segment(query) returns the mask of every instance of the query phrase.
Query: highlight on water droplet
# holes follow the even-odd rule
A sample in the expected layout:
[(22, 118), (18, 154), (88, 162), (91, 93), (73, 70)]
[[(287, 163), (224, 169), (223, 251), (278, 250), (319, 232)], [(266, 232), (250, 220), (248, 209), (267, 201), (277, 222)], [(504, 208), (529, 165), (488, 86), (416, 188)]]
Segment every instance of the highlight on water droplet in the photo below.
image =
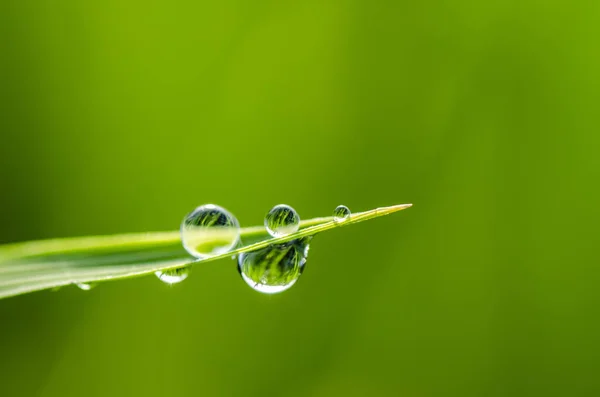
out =
[(273, 237), (281, 237), (294, 233), (299, 230), (300, 222), (300, 218), (297, 212), (290, 206), (283, 204), (274, 206), (265, 217), (264, 224), (269, 234)]
[(238, 221), (230, 212), (219, 206), (212, 204), (207, 204), (198, 207), (184, 218), (181, 225), (181, 237), (184, 248), (192, 255), (197, 258), (205, 258), (211, 256), (219, 255), (227, 252), (234, 248), (238, 244), (240, 237), (240, 229)]
[(278, 245), (272, 245), (259, 250), (240, 254), (238, 257), (238, 270), (243, 279), (250, 287), (259, 292), (267, 294), (272, 294), (282, 292), (293, 286), (303, 272), (306, 262), (308, 251), (309, 243), (313, 236), (311, 236)]
[(96, 285), (92, 283), (75, 283), (76, 286), (80, 289), (86, 291), (88, 291), (95, 287)]
[(351, 212), (348, 207), (347, 207), (343, 205), (338, 205), (334, 210), (333, 214), (334, 220), (336, 223), (340, 223), (350, 218)]
[(189, 265), (184, 267), (161, 271), (156, 271), (155, 274), (161, 281), (167, 284), (175, 284), (183, 281), (189, 276), (190, 270)]

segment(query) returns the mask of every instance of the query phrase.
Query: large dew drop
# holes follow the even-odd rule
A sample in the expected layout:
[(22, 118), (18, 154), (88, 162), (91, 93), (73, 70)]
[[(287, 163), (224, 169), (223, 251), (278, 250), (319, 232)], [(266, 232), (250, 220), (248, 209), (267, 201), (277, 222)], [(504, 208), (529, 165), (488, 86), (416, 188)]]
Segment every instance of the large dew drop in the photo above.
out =
[(350, 218), (351, 212), (348, 207), (347, 207), (343, 205), (340, 205), (335, 208), (333, 214), (334, 220), (336, 223), (340, 223)]
[(286, 290), (294, 285), (304, 270), (308, 253), (311, 236), (279, 245), (273, 245), (260, 250), (240, 254), (238, 257), (238, 269), (244, 281), (252, 288), (257, 291), (268, 294), (278, 293)]
[(225, 209), (219, 206), (211, 204), (207, 204), (199, 207), (186, 216), (181, 225), (181, 237), (184, 248), (194, 257), (201, 258), (218, 255), (228, 252), (236, 246), (240, 238), (240, 228), (237, 219), (229, 212)]
[(167, 284), (173, 284), (181, 282), (185, 280), (189, 275), (190, 271), (190, 267), (182, 267), (178, 268), (169, 270), (159, 271), (155, 272), (155, 275), (163, 282)]
[(273, 237), (281, 237), (294, 233), (299, 230), (300, 222), (300, 218), (297, 212), (291, 207), (283, 203), (272, 208), (265, 217), (264, 224), (269, 234)]

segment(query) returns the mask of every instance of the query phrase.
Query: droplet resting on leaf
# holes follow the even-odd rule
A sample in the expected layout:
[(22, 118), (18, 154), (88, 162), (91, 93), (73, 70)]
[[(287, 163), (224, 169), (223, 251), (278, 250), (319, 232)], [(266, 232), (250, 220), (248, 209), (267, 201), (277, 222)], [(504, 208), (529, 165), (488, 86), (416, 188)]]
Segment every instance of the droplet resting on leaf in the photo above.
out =
[(340, 205), (335, 208), (333, 213), (334, 221), (338, 223), (345, 221), (350, 218), (351, 212), (348, 207), (347, 207), (343, 205)]
[(292, 234), (299, 230), (300, 222), (300, 218), (297, 212), (291, 207), (285, 204), (281, 204), (273, 207), (267, 214), (264, 221), (265, 226), (269, 234), (273, 237), (280, 237)]
[(235, 216), (225, 209), (219, 206), (212, 204), (207, 204), (198, 207), (184, 218), (181, 225), (181, 237), (184, 248), (193, 256), (197, 258), (204, 258), (225, 253), (229, 251), (235, 247), (239, 241), (240, 237), (240, 229), (239, 224)]

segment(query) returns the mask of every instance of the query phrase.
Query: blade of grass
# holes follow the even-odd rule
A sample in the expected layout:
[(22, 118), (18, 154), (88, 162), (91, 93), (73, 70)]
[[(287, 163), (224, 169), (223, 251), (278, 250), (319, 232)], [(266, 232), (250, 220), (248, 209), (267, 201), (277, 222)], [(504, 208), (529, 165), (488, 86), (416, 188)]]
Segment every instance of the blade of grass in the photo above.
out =
[(408, 208), (412, 204), (403, 204), (353, 214), (342, 222), (335, 222), (332, 217), (316, 218), (301, 222), (300, 229), (295, 233), (282, 237), (270, 238), (262, 226), (241, 228), (241, 238), (245, 245), (224, 254), (194, 261), (181, 245), (179, 232), (160, 232), (58, 239), (9, 244), (0, 247), (0, 298), (78, 283), (98, 282), (146, 275), (161, 270), (166, 270), (208, 262), (267, 247), (272, 244), (280, 244), (326, 231), (334, 228), (353, 224), (385, 215)]

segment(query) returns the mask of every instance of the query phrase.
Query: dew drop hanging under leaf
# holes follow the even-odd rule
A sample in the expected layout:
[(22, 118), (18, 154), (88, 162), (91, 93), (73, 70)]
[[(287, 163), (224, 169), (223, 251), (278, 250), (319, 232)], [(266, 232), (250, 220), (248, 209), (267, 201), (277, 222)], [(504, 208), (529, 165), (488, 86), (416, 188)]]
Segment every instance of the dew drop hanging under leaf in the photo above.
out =
[(238, 257), (238, 269), (243, 279), (250, 287), (259, 292), (270, 294), (278, 293), (286, 290), (294, 285), (304, 270), (312, 236), (282, 244), (269, 246), (259, 250), (240, 254)]
[(181, 282), (185, 280), (189, 276), (190, 270), (190, 266), (183, 267), (174, 269), (160, 271), (156, 271), (155, 274), (161, 281), (167, 284), (173, 284)]

